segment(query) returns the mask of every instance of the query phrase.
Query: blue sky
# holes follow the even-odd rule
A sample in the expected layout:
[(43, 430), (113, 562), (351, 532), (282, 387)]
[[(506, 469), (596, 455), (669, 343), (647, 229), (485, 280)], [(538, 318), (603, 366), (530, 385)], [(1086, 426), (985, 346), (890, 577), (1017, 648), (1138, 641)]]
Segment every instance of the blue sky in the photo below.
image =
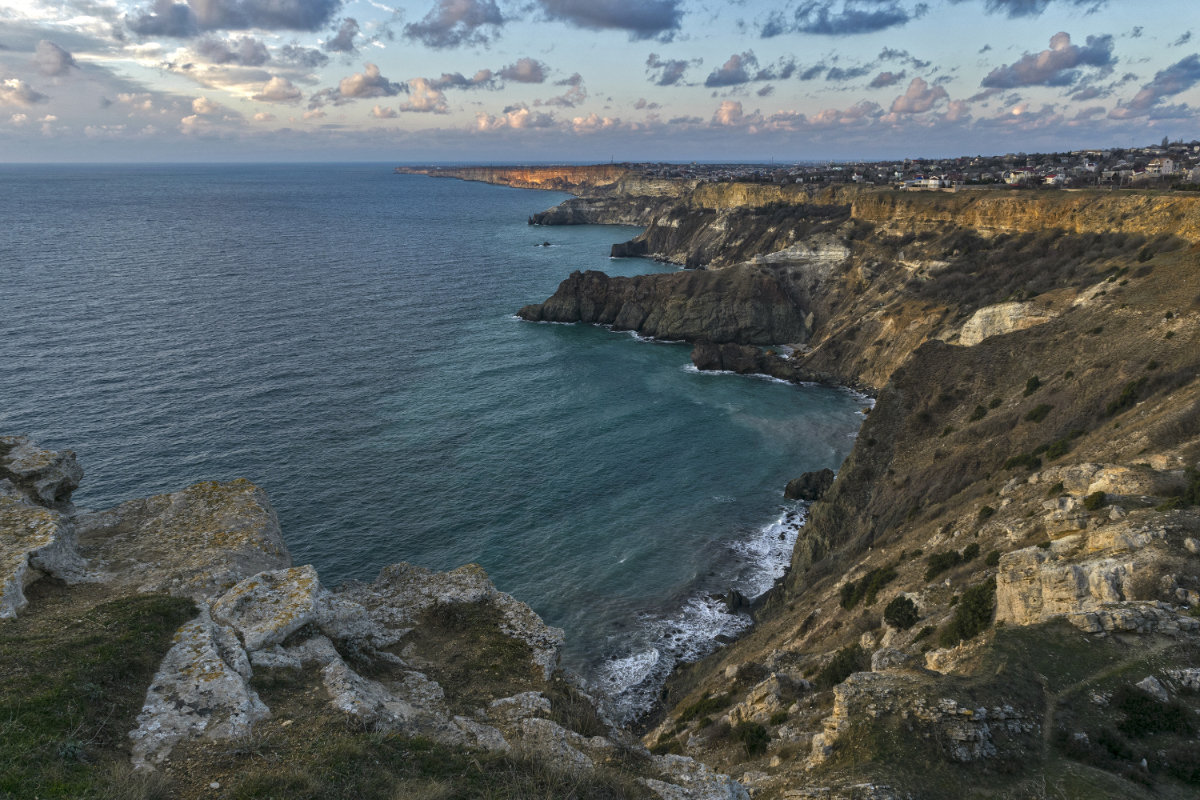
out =
[(425, 0), (395, 4), (384, 0), (0, 0), (0, 161), (383, 160), (396, 163), (429, 161), (804, 160), (932, 156), (1126, 145), (1200, 136), (1200, 17), (1192, 0), (1140, 3), (1123, 0), (799, 0), (785, 3), (652, 0)]

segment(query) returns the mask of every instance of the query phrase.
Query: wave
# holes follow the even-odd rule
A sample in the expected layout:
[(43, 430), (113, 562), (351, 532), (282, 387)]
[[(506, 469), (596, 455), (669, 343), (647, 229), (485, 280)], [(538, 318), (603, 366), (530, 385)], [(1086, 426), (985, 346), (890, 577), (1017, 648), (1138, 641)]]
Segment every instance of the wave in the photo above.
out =
[[(618, 722), (627, 723), (650, 710), (676, 664), (697, 661), (750, 628), (753, 622), (748, 614), (730, 612), (721, 596), (697, 590), (684, 599), (678, 608), (666, 613), (643, 612), (637, 615), (634, 644), (604, 660), (595, 672), (595, 684), (605, 698), (609, 712)], [(730, 561), (738, 567), (731, 587), (751, 599), (766, 593), (784, 573), (799, 531), (805, 520), (805, 509), (798, 505), (785, 507), (777, 519), (759, 529), (747, 539), (733, 541), (728, 545)]]

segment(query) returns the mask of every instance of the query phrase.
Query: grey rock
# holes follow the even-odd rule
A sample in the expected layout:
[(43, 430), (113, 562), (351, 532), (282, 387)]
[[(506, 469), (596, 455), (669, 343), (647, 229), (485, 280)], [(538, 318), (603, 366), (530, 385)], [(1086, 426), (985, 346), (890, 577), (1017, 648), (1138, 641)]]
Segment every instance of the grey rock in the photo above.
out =
[(82, 480), (83, 470), (78, 464), (73, 450), (53, 451), (40, 448), (28, 436), (1, 436), (0, 441), (0, 478), (7, 479), (33, 502), (47, 507), (70, 512), (70, 496)]
[(1167, 692), (1162, 683), (1152, 676), (1148, 676), (1136, 684), (1137, 687), (1147, 692), (1160, 702), (1165, 703), (1169, 701), (1169, 697)]
[(224, 594), (212, 604), (212, 615), (217, 622), (234, 628), (240, 635), (246, 649), (251, 652), (278, 644), (294, 631), (316, 619), (317, 596), (322, 592), (316, 571), (311, 565), (286, 569), (262, 572), (240, 582)]
[(830, 469), (826, 468), (819, 471), (805, 473), (798, 478), (789, 481), (785, 490), (785, 498), (794, 500), (819, 501), (832, 485), (836, 474)]
[(179, 628), (175, 643), (164, 658), (152, 681), (134, 730), (130, 733), (133, 765), (145, 768), (160, 764), (180, 740), (186, 738), (233, 739), (249, 734), (254, 724), (270, 713), (238, 669), (243, 664), (231, 665), (222, 654), (222, 638), (228, 646), (229, 639), (221, 633), (206, 608), (202, 607), (199, 617)]

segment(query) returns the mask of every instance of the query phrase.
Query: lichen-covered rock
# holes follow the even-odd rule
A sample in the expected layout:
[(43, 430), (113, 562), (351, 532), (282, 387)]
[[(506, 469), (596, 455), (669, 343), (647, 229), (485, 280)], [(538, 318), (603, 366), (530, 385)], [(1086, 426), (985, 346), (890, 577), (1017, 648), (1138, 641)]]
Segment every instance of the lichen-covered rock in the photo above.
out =
[(82, 480), (83, 472), (77, 462), (73, 450), (53, 451), (40, 448), (28, 436), (1, 436), (0, 441), (0, 479), (7, 479), (34, 503), (66, 511), (70, 511), (70, 496)]
[[(530, 646), (533, 661), (547, 681), (557, 666), (564, 637), (563, 630), (548, 626), (527, 605), (496, 589), (483, 569), (472, 563), (449, 572), (437, 573), (413, 565), (401, 563), (385, 567), (374, 583), (349, 586), (336, 595), (341, 601), (357, 604), (367, 610), (372, 626), (355, 625), (366, 639), (389, 638), (397, 631), (410, 629), (417, 615), (438, 604), (459, 604), (488, 603), (495, 607), (502, 617), (500, 632)], [(337, 638), (353, 638), (339, 634), (329, 633)], [(321, 623), (323, 628), (328, 622), (324, 616)]]
[(573, 772), (583, 772), (594, 768), (593, 761), (576, 746), (581, 736), (574, 734), (548, 719), (533, 717), (521, 720), (519, 724), (520, 740), (524, 747), (545, 757), (558, 766)]
[(235, 639), (220, 630), (205, 607), (197, 618), (181, 627), (151, 683), (135, 729), (131, 732), (133, 764), (139, 767), (152, 767), (165, 759), (176, 743), (185, 738), (232, 739), (249, 734), (254, 723), (266, 717), (270, 712), (247, 682), (248, 665), (228, 650), (231, 645), (237, 647)]
[(76, 518), (81, 552), (110, 573), (110, 582), (141, 592), (162, 591), (203, 601), (212, 600), (239, 582), (262, 571), (287, 568), (292, 565), (275, 514), (264, 491), (244, 479), (224, 483), (203, 482), (174, 493), (130, 501), (108, 511), (81, 514)]
[(69, 583), (87, 578), (86, 565), (76, 550), (74, 525), (62, 513), (29, 502), (17, 492), (0, 493), (0, 619), (14, 617), (27, 605), (24, 589), (43, 574), (50, 574)]
[(665, 800), (749, 800), (749, 795), (744, 787), (730, 776), (716, 772), (704, 764), (688, 757), (676, 755), (654, 756), (654, 762), (663, 780), (645, 779), (641, 782)]
[(212, 613), (214, 620), (235, 629), (241, 637), (246, 650), (252, 652), (278, 644), (294, 631), (316, 619), (317, 596), (322, 592), (316, 571), (311, 565), (263, 572), (240, 582), (212, 603)]

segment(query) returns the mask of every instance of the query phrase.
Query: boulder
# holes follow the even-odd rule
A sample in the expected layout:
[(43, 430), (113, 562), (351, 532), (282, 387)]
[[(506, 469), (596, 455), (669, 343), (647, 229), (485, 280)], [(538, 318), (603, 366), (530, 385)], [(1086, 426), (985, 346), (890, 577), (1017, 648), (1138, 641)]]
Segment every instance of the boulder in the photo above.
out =
[(252, 652), (281, 643), (291, 633), (316, 619), (316, 604), (321, 588), (316, 571), (311, 565), (287, 569), (262, 572), (237, 584), (212, 604), (212, 615), (214, 620), (235, 629), (241, 637), (246, 650)]
[[(14, 617), (28, 604), (23, 591), (42, 575), (48, 574), (70, 583), (87, 579), (86, 564), (76, 550), (74, 526), (69, 519), (57, 511), (30, 503), (19, 491), (0, 492), (0, 619)], [(13, 485), (7, 481), (0, 481), (8, 487)]]
[(785, 489), (785, 498), (792, 500), (816, 501), (821, 499), (826, 491), (831, 487), (835, 477), (835, 473), (829, 467), (818, 471), (805, 473), (799, 477), (789, 481)]

